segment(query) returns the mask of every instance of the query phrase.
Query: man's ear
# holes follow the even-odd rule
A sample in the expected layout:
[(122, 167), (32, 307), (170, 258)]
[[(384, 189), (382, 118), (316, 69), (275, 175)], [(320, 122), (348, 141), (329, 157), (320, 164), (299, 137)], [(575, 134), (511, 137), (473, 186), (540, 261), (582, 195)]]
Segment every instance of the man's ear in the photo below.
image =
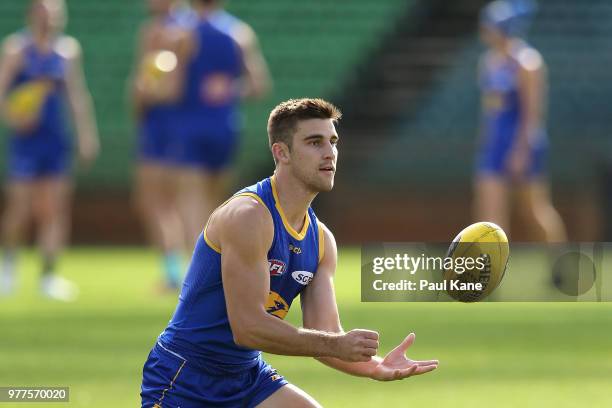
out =
[(276, 163), (288, 164), (290, 160), (290, 150), (288, 145), (283, 142), (277, 142), (272, 145), (272, 152), (275, 159)]

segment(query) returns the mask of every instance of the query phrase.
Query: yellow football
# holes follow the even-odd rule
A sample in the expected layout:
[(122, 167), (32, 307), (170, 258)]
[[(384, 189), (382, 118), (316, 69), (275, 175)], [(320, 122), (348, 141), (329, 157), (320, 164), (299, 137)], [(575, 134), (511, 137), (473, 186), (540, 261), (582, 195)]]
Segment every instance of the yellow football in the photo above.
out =
[(502, 228), (492, 222), (478, 222), (463, 229), (454, 239), (447, 253), (447, 257), (452, 259), (452, 267), (446, 269), (443, 276), (446, 283), (446, 292), (455, 299), (464, 302), (476, 302), (484, 299), (498, 287), (504, 277), (509, 257), (509, 246), (508, 239)]
[(8, 94), (6, 102), (6, 115), (10, 126), (19, 129), (25, 129), (33, 127), (40, 117), (41, 111), (49, 93), (52, 89), (53, 85), (49, 80), (35, 80), (26, 82), (16, 87)]

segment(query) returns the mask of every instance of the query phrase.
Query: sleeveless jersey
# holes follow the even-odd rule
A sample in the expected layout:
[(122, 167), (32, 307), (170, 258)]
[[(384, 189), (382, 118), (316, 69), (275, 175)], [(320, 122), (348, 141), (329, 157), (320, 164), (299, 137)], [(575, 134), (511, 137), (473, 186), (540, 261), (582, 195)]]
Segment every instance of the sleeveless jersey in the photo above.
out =
[[(496, 61), (487, 57), (480, 76), (480, 86), (484, 96), (484, 114), (483, 119), (484, 129), (484, 143), (491, 148), (506, 150), (512, 146), (517, 135), (521, 117), (521, 102), (519, 96), (519, 62), (514, 58), (508, 58), (502, 61)], [(544, 129), (538, 129), (533, 140), (539, 144), (545, 137)], [(525, 45), (521, 45), (514, 51), (518, 53)]]
[[(242, 347), (234, 343), (226, 308), (221, 271), (221, 251), (208, 240), (205, 229), (198, 239), (179, 299), (179, 304), (168, 326), (159, 338), (161, 344), (192, 363), (209, 369), (212, 367), (232, 372), (238, 371), (255, 366), (260, 359), (260, 351)], [(240, 191), (233, 196), (250, 196), (257, 200), (269, 210), (274, 223), (274, 237), (268, 253), (268, 262), (270, 278), (270, 290), (266, 305), (267, 312), (281, 319), (285, 317), (293, 301), (315, 276), (324, 248), (322, 230), (312, 209), (308, 209), (303, 228), (300, 232), (293, 230), (287, 221), (278, 200), (274, 179), (271, 177)]]
[(53, 147), (65, 148), (69, 145), (68, 129), (65, 114), (66, 97), (65, 92), (65, 75), (67, 67), (67, 59), (58, 53), (54, 44), (53, 49), (46, 54), (37, 49), (29, 33), (25, 30), (21, 35), (25, 43), (23, 51), (23, 59), (22, 66), (9, 88), (9, 92), (22, 85), (36, 81), (44, 81), (51, 85), (49, 91), (45, 94), (36, 128), (19, 137), (11, 138), (12, 149), (27, 150), (53, 149)]
[[(243, 63), (242, 54), (238, 45), (230, 35), (207, 18), (199, 20), (193, 29), (195, 39), (196, 49), (187, 66), (181, 109), (183, 113), (177, 126), (183, 134), (194, 134), (199, 135), (203, 133), (221, 137), (238, 132), (240, 127), (239, 112), (239, 103), (240, 97), (239, 80), (243, 71)], [(210, 95), (221, 88), (228, 90), (222, 98), (214, 99)]]

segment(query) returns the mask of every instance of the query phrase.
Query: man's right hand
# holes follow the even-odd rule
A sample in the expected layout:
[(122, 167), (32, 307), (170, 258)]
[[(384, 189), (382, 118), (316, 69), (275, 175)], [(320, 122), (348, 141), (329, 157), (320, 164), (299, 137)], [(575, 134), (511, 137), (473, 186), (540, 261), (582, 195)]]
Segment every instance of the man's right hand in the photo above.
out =
[(360, 329), (354, 329), (342, 335), (338, 339), (338, 348), (336, 357), (342, 360), (350, 362), (366, 362), (371, 360), (371, 358), (377, 354), (377, 350), (379, 346), (379, 334), (375, 331)]

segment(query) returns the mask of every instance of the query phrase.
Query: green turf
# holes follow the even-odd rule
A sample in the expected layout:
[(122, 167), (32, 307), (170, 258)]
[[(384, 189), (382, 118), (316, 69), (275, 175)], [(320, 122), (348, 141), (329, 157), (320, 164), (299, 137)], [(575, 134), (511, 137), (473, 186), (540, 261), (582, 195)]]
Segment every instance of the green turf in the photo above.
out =
[[(345, 249), (340, 255), (336, 286), (344, 328), (369, 328), (381, 332), (381, 351), (387, 351), (411, 331), (417, 332), (417, 340), (410, 354), (413, 358), (439, 358), (441, 366), (433, 373), (400, 382), (380, 383), (339, 373), (307, 358), (272, 356), (265, 357), (289, 380), (306, 390), (325, 406), (335, 407), (416, 406), (469, 407), (612, 407), (611, 385), (612, 373), (612, 304), (578, 303), (493, 303), (471, 304), (386, 303), (360, 304), (359, 252)], [(36, 292), (37, 257), (31, 252), (23, 252), (20, 259), (20, 289), (14, 297), (0, 301), (0, 385), (30, 386), (43, 385), (67, 386), (71, 387), (71, 404), (52, 404), (56, 407), (138, 407), (141, 368), (151, 345), (170, 317), (176, 301), (176, 295), (157, 296), (154, 291), (158, 266), (153, 252), (139, 249), (75, 249), (66, 254), (61, 263), (63, 274), (79, 283), (82, 293), (79, 301), (73, 304), (61, 304), (40, 299)], [(291, 322), (300, 322), (298, 306), (289, 315)], [(25, 407), (29, 405), (0, 403), (0, 407)], [(31, 404), (36, 408), (46, 404)]]

